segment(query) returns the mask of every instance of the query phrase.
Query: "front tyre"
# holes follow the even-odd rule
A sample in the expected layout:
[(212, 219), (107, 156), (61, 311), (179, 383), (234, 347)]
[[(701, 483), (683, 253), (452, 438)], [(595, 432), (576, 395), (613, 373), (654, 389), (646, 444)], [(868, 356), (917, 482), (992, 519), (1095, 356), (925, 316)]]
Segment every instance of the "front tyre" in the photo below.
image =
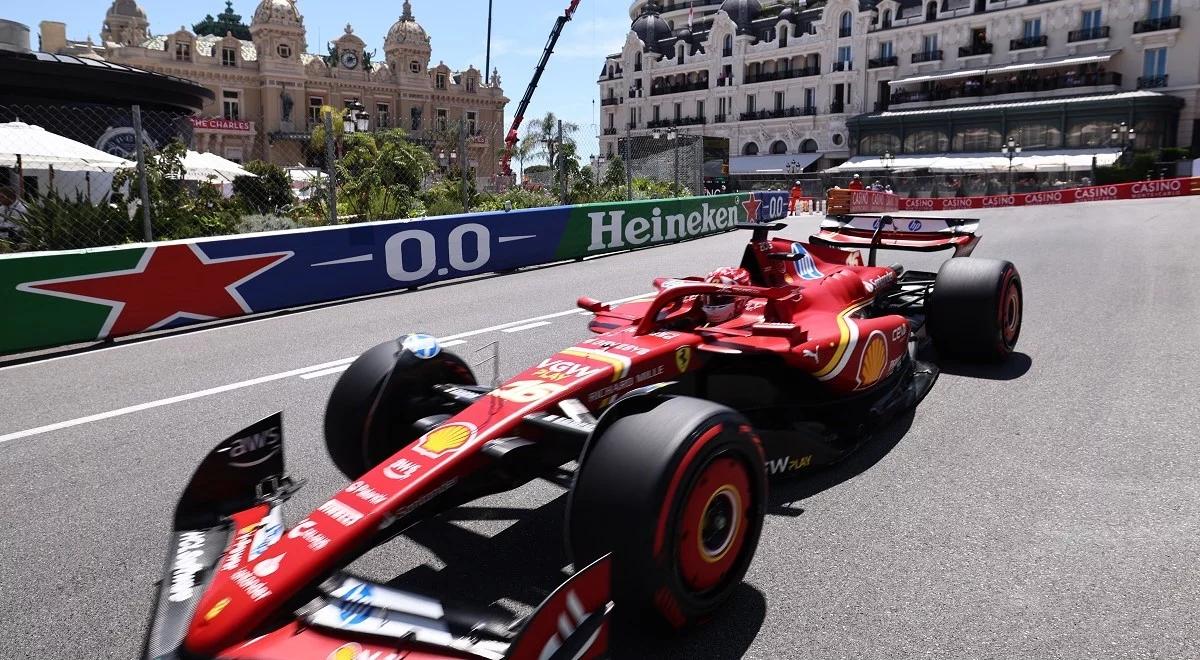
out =
[(928, 304), (927, 318), (929, 333), (939, 353), (946, 357), (979, 362), (999, 362), (1011, 355), (1020, 337), (1023, 318), (1023, 289), (1021, 279), (1014, 265), (1007, 261), (967, 258), (953, 258), (944, 263), (940, 270)]
[(660, 404), (647, 411), (622, 417), (601, 427), (579, 469), (568, 506), (568, 535), (575, 566), (584, 566), (610, 551), (614, 558), (613, 595), (621, 607), (638, 614), (646, 614), (679, 630), (708, 619), (738, 589), (755, 554), (765, 516), (767, 481), (760, 442), (745, 419), (731, 409), (706, 401), (683, 397), (663, 398)]
[(469, 367), (456, 355), (440, 350), (430, 357), (423, 358), (404, 348), (405, 336), (370, 349), (358, 358), (340, 378), (328, 401), (325, 419), (325, 441), (330, 457), (341, 472), (354, 481), (420, 436), (412, 424), (425, 418), (454, 412), (453, 406), (432, 390), (438, 384), (475, 385), (476, 381)]

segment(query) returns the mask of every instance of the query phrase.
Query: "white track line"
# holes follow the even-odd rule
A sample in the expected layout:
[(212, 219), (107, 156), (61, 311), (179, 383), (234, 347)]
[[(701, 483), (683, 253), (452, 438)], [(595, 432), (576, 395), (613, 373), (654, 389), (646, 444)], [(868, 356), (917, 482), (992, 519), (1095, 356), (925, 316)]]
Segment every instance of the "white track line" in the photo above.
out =
[[(136, 405), (16, 432), (0, 435), (0, 445), (15, 440), (26, 438), (174, 404), (211, 396), (311, 373), (326, 372), (331, 374), (348, 367), (357, 356), (284, 372)], [(571, 310), (550, 314), (450, 336), (439, 340), (443, 346), (454, 346), (466, 342), (458, 341), (466, 338), (545, 320), (575, 314), (577, 310)], [(654, 294), (643, 294), (610, 302), (616, 304), (645, 298)]]
[(527, 330), (551, 325), (550, 321), (541, 321), (539, 322), (504, 329), (502, 332), (507, 333), (512, 333), (521, 332)]

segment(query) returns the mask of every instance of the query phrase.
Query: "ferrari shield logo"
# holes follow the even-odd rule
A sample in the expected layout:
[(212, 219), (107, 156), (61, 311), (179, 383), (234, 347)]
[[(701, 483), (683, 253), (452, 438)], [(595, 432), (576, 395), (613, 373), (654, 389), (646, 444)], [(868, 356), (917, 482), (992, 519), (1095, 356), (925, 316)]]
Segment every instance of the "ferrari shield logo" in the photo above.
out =
[(431, 458), (437, 458), (445, 454), (456, 451), (475, 438), (476, 430), (474, 426), (463, 423), (455, 423), (440, 427), (425, 435), (415, 448), (420, 453)]
[(683, 346), (676, 350), (675, 357), (676, 365), (680, 373), (685, 373), (689, 368), (692, 357), (693, 349), (689, 346)]

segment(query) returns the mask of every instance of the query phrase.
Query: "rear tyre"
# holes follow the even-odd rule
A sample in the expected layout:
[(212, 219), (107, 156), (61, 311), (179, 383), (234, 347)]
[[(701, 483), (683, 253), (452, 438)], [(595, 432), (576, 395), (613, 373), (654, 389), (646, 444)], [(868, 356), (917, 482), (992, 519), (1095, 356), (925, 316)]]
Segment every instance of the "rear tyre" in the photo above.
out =
[(1023, 315), (1023, 290), (1020, 277), (1014, 265), (1007, 261), (966, 258), (954, 258), (944, 263), (939, 272), (928, 306), (928, 321), (929, 333), (939, 353), (947, 357), (971, 361), (990, 362), (1000, 361), (1011, 355), (1020, 337)]
[(419, 437), (413, 422), (432, 416), (454, 412), (453, 406), (433, 391), (433, 386), (440, 384), (475, 385), (476, 381), (469, 367), (456, 355), (443, 351), (424, 360), (403, 347), (406, 337), (371, 348), (356, 360), (337, 382), (327, 405), (325, 420), (325, 441), (330, 457), (341, 472), (352, 480), (357, 479), (393, 454)]
[(662, 398), (661, 403), (648, 411), (621, 417), (607, 425), (603, 420), (577, 473), (568, 508), (569, 542), (575, 566), (584, 566), (611, 551), (614, 560), (613, 597), (624, 610), (682, 629), (708, 619), (737, 590), (755, 554), (765, 514), (767, 482), (761, 445), (746, 420), (733, 410), (707, 401), (683, 397)]

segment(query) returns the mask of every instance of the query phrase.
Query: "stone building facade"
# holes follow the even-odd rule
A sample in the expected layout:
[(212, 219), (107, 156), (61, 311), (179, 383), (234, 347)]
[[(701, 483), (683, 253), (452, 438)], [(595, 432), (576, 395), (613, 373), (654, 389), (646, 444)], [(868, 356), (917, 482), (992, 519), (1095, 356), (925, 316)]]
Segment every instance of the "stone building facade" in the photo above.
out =
[(767, 171), (787, 165), (813, 171), (862, 155), (894, 155), (897, 168), (909, 154), (995, 152), (1013, 135), (1030, 151), (1120, 148), (1125, 128), (1134, 127), (1137, 147), (1190, 146), (1200, 152), (1200, 0), (689, 0), (635, 0), (629, 13), (633, 22), (623, 51), (607, 58), (599, 81), (602, 109), (601, 154), (619, 154), (619, 140), (629, 132), (636, 136), (667, 126), (730, 139), (735, 170)]
[[(341, 111), (357, 103), (364, 107), (371, 130), (401, 128), (430, 148), (441, 167), (460, 167), (457, 132), (461, 120), (468, 132), (469, 160), (479, 179), (495, 176), (502, 148), (506, 99), (496, 71), (489, 78), (473, 66), (458, 71), (441, 62), (432, 65), (432, 39), (415, 18), (410, 0), (404, 2), (401, 17), (388, 29), (381, 58), (347, 25), (325, 54), (310, 54), (306, 25), (295, 0), (260, 0), (247, 27), (228, 2), (224, 13), (195, 25), (200, 34), (182, 27), (169, 34), (152, 34), (147, 14), (132, 0), (115, 0), (106, 13), (99, 44), (67, 40), (63, 23), (41, 23), (42, 51), (90, 57), (193, 80), (210, 89), (215, 97), (194, 120), (194, 148), (238, 161), (262, 159), (287, 167), (321, 160), (320, 150), (310, 148), (310, 135), (326, 105)], [(234, 32), (251, 37), (239, 40)], [(207, 34), (225, 28), (225, 34)]]

